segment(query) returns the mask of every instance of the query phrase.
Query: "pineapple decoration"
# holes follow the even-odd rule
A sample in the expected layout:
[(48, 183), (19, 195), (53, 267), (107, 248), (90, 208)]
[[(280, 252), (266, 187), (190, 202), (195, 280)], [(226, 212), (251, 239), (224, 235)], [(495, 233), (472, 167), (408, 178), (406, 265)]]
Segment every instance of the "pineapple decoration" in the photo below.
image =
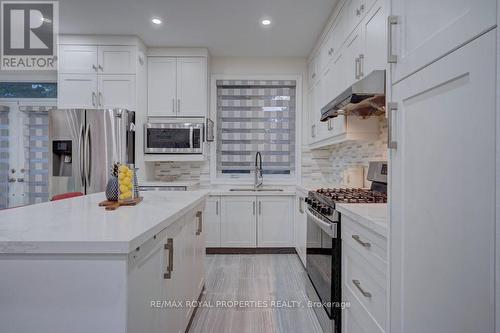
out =
[(114, 163), (111, 169), (110, 177), (109, 177), (106, 188), (106, 199), (109, 201), (118, 201), (119, 190), (118, 173), (119, 164), (118, 163)]
[(134, 170), (133, 166), (131, 167), (123, 164), (118, 167), (119, 195), (118, 197), (119, 201), (124, 201), (129, 200), (134, 198), (134, 182), (135, 184)]

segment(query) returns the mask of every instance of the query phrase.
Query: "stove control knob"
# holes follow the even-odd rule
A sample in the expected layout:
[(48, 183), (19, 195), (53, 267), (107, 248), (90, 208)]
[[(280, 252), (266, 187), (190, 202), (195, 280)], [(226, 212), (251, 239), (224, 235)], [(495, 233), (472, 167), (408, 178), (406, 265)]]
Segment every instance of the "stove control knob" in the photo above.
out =
[(321, 214), (327, 215), (328, 209), (326, 206), (321, 206), (320, 210)]
[(314, 200), (312, 200), (312, 204), (311, 204), (313, 208), (319, 207), (318, 206), (318, 202)]
[(325, 213), (323, 214), (328, 215), (332, 215), (333, 212), (331, 207), (325, 207)]
[(310, 204), (311, 200), (309, 198), (305, 198), (304, 200), (306, 204)]

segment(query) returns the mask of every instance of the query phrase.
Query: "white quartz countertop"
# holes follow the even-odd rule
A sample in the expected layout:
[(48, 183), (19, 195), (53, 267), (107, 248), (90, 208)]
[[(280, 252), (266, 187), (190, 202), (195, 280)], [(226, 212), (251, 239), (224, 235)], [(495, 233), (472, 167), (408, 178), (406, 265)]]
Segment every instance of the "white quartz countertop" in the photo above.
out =
[(142, 192), (144, 199), (138, 206), (121, 207), (114, 211), (105, 211), (104, 207), (98, 207), (98, 203), (104, 200), (104, 194), (100, 193), (91, 195), (0, 211), (0, 253), (129, 253), (150, 238), (202, 202), (209, 193), (205, 190), (183, 192), (175, 191), (164, 191)]
[(364, 203), (362, 204), (336, 204), (336, 210), (342, 214), (361, 224), (384, 237), (387, 237), (388, 222), (388, 209), (387, 204), (370, 204)]

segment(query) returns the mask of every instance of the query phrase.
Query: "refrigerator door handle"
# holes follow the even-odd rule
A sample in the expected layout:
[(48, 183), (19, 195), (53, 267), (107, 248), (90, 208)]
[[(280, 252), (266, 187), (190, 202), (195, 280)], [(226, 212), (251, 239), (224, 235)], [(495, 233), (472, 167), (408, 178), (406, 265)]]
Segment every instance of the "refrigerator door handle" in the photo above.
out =
[(79, 155), (79, 167), (80, 177), (82, 185), (82, 187), (85, 187), (84, 163), (84, 126), (83, 122), (80, 126), (79, 134), (78, 139)]
[(87, 186), (91, 186), (91, 175), (92, 159), (91, 154), (92, 156), (91, 149), (91, 139), (90, 124), (87, 124), (87, 126), (85, 136), (85, 150), (86, 154), (85, 158), (86, 164), (86, 182)]

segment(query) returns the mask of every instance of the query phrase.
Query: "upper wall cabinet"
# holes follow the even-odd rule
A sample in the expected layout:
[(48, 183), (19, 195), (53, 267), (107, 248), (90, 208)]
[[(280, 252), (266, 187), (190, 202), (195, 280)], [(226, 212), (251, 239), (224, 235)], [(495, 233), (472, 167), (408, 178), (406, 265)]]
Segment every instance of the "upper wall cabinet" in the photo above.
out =
[[(100, 45), (101, 40), (78, 36), (64, 36), (59, 46), (58, 77), (58, 108), (73, 108), (94, 109), (105, 108), (125, 108), (131, 110), (136, 110), (136, 75), (138, 59), (137, 54), (138, 45)], [(112, 42), (113, 38), (108, 38), (107, 42)]]
[(207, 108), (208, 78), (207, 58), (203, 57), (159, 57), (156, 56), (148, 58), (148, 116), (155, 116), (201, 117), (205, 117)]
[(391, 82), (395, 83), (431, 63), (496, 25), (497, 0), (463, 0), (459, 1), (453, 0), (421, 0), (417, 1), (409, 0), (391, 0), (391, 7), (392, 14), (389, 18), (390, 29), (388, 35), (390, 56), (389, 61), (393, 63), (392, 70), (393, 78)]
[(135, 74), (136, 54), (136, 48), (133, 46), (108, 46), (86, 45), (60, 45), (59, 52), (59, 65), (58, 72), (66, 74)]

